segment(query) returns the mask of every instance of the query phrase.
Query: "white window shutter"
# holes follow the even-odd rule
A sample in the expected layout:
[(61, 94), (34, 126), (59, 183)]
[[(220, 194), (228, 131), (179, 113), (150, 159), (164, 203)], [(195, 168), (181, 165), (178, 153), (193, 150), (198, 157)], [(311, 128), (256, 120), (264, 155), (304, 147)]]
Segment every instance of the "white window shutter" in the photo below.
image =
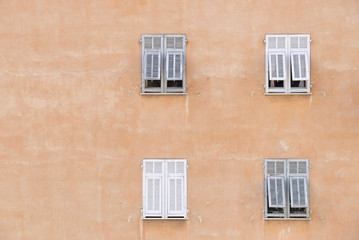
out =
[(307, 161), (298, 161), (298, 173), (307, 173), (307, 166), (308, 168), (307, 164)]
[(296, 36), (292, 37), (290, 37), (290, 46), (292, 49), (295, 48), (299, 48), (299, 43), (298, 45), (299, 38)]
[(295, 81), (309, 80), (309, 73), (308, 68), (309, 70), (308, 63), (308, 56), (307, 52), (292, 52), (291, 55), (291, 62), (292, 76), (292, 80)]
[(306, 174), (307, 172), (307, 161), (299, 160), (292, 160), (290, 161), (289, 162), (289, 174)]
[(282, 160), (277, 160), (273, 161), (268, 161), (266, 162), (267, 166), (267, 174), (278, 174), (283, 175), (284, 173), (284, 161)]
[(169, 160), (167, 163), (167, 213), (169, 217), (186, 217), (186, 198), (187, 200), (186, 191), (186, 173), (187, 169), (185, 160)]
[(163, 168), (163, 162), (156, 160), (150, 161), (152, 160), (144, 160), (143, 169), (144, 186), (143, 189), (143, 211), (144, 217), (163, 217), (163, 173), (164, 175)]
[(268, 49), (285, 49), (286, 47), (286, 37), (284, 36), (270, 36), (267, 38), (268, 42)]
[(167, 52), (166, 64), (167, 72), (167, 80), (182, 80), (182, 75), (183, 57), (183, 53), (180, 51), (175, 52), (171, 51), (172, 52)]
[(283, 52), (271, 52), (270, 51), (268, 60), (269, 62), (269, 75), (270, 80), (285, 80), (286, 78), (286, 60), (285, 53)]
[(289, 173), (293, 174), (294, 173), (298, 173), (298, 162), (296, 161), (290, 161), (289, 164)]
[(286, 47), (286, 37), (284, 36), (280, 37), (277, 37), (277, 49), (285, 49)]
[(276, 177), (270, 176), (272, 177), (268, 177), (268, 193), (269, 207), (277, 207), (284, 208), (285, 206), (285, 198), (284, 177)]
[(154, 34), (148, 35), (144, 34), (142, 37), (142, 78), (141, 89), (142, 93), (157, 92), (161, 92), (162, 85), (163, 71), (163, 40), (163, 35), (152, 35)]
[[(176, 91), (185, 91), (186, 86), (185, 81), (185, 69), (186, 47), (186, 42), (185, 35), (165, 35), (165, 63), (165, 77), (167, 81), (182, 81), (180, 89)], [(176, 88), (171, 86), (165, 85), (168, 86), (166, 91), (174, 91), (170, 88)]]
[(146, 206), (146, 213), (150, 215), (156, 214), (157, 215), (162, 215), (161, 212), (161, 193), (162, 195), (161, 188), (162, 182), (160, 177), (147, 177), (146, 180), (146, 193), (147, 197)]
[(174, 48), (175, 44), (175, 37), (169, 36), (167, 36), (166, 39), (166, 49), (174, 49), (175, 47)]
[(168, 180), (168, 214), (171, 215), (183, 215), (183, 199), (184, 185), (184, 181), (183, 177), (169, 177)]
[(160, 78), (160, 73), (161, 59), (161, 55), (159, 51), (147, 51), (145, 54), (145, 79), (152, 80), (159, 80)]
[(303, 37), (300, 37), (299, 40), (299, 48), (302, 48), (307, 49), (308, 47), (308, 40), (309, 40), (307, 36)]
[(147, 49), (153, 49), (153, 37), (146, 37), (142, 38), (144, 39), (144, 48)]
[(308, 206), (308, 202), (307, 195), (308, 197), (307, 190), (307, 185), (306, 178), (304, 177), (291, 177), (290, 180), (290, 185), (291, 203), (291, 207), (294, 208), (306, 207)]

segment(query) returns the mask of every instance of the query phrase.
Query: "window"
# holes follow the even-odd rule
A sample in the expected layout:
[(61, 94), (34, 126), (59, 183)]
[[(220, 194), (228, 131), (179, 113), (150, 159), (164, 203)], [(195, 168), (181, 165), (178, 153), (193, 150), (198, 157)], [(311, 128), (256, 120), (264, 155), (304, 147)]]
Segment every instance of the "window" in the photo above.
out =
[(186, 58), (186, 40), (185, 35), (142, 35), (142, 79), (141, 90), (143, 94), (180, 94), (186, 93), (185, 62)]
[(309, 94), (311, 90), (310, 75), (310, 34), (300, 34), (298, 35), (266, 35), (266, 59), (265, 63), (266, 69), (266, 77), (265, 90), (267, 94)]
[(143, 159), (143, 207), (142, 211), (144, 219), (187, 219), (187, 164), (185, 159)]
[(309, 159), (265, 159), (264, 165), (265, 181), (265, 205), (264, 214), (265, 219), (310, 219), (309, 204)]

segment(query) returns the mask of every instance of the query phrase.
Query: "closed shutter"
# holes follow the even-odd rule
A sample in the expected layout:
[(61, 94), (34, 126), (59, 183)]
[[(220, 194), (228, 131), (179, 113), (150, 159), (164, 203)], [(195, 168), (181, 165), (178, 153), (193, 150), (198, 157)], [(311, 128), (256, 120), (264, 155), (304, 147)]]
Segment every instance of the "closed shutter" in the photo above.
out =
[(269, 207), (277, 207), (284, 208), (285, 206), (285, 198), (284, 181), (284, 177), (268, 177), (268, 193)]
[(157, 214), (161, 215), (161, 182), (162, 182), (160, 177), (148, 177), (146, 178), (146, 182), (147, 188), (146, 186), (147, 196), (146, 207), (147, 211), (146, 212), (150, 214)]
[(167, 212), (169, 217), (186, 217), (186, 197), (187, 199), (186, 192), (186, 160), (169, 160), (167, 163), (167, 197), (168, 195), (167, 203), (168, 201)]
[(144, 160), (143, 176), (144, 180), (143, 201), (143, 209), (145, 217), (162, 217), (163, 213), (163, 173), (164, 175), (163, 166), (163, 161), (153, 160), (154, 161), (148, 160)]
[(295, 81), (309, 80), (308, 63), (308, 56), (307, 52), (291, 52), (291, 62), (292, 76), (292, 80)]
[(294, 208), (306, 207), (308, 206), (307, 193), (307, 185), (306, 178), (304, 177), (291, 177), (290, 180), (290, 185), (291, 203), (291, 207)]
[(285, 63), (286, 61), (284, 52), (271, 52), (270, 51), (268, 60), (269, 62), (269, 70), (270, 80), (285, 80), (286, 78), (286, 65)]
[(183, 177), (169, 177), (168, 180), (169, 204), (168, 211), (169, 215), (178, 215), (176, 214), (182, 215), (183, 209), (183, 201), (184, 181)]

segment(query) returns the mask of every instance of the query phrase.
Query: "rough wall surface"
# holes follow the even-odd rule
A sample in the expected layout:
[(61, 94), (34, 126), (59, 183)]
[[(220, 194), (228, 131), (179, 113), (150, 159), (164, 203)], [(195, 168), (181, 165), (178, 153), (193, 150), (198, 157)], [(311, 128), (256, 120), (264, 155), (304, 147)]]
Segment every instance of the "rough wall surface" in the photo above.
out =
[[(359, 239), (359, 126), (359, 64), (359, 0), (296, 0), (290, 1), (176, 0), (78, 0), (45, 1), (1, 0), (0, 6), (0, 240), (65, 240), (124, 240), (187, 239), (191, 240), (234, 239), (316, 239)], [(312, 212), (310, 221), (263, 221), (263, 165), (264, 158), (309, 158), (311, 166), (310, 175), (310, 204)], [(264, 77), (265, 33), (311, 33), (311, 64), (312, 96), (264, 96)], [(188, 173), (188, 195), (189, 221), (141, 221), (142, 193), (142, 171), (140, 166), (143, 158), (186, 158), (190, 167)], [(141, 53), (140, 36), (146, 33), (183, 33), (187, 35), (187, 66), (188, 96), (140, 96), (141, 68)]]

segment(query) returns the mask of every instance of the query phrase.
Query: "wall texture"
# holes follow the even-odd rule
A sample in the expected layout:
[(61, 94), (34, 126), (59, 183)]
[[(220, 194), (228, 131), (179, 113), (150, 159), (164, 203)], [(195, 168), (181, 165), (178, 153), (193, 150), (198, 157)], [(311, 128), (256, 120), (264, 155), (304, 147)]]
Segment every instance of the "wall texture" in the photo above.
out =
[[(187, 239), (191, 240), (234, 239), (326, 239), (359, 239), (359, 125), (359, 30), (359, 0), (267, 0), (209, 0), (130, 0), (51, 0), (1, 0), (0, 6), (0, 240), (65, 240), (124, 240)], [(264, 182), (263, 165), (264, 158), (309, 158), (311, 166), (310, 175), (310, 204), (312, 212), (310, 221), (263, 221)], [(264, 96), (265, 33), (311, 33), (311, 64), (312, 96)], [(141, 221), (142, 193), (142, 170), (140, 166), (143, 158), (188, 158), (188, 195), (189, 221)], [(176, 96), (140, 96), (141, 68), (141, 33), (184, 33), (187, 37), (187, 67), (188, 95)]]

